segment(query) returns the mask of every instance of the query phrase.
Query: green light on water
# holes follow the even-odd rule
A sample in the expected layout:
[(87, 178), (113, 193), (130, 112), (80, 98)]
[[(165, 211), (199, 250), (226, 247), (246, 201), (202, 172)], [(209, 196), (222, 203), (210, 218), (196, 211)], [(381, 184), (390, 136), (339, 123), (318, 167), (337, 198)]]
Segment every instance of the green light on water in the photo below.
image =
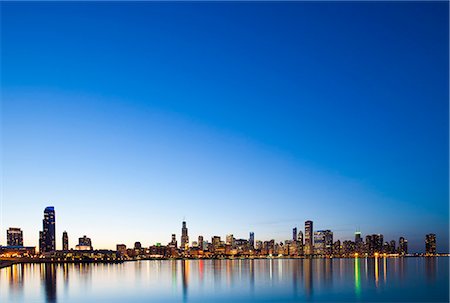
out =
[(355, 268), (354, 266), (355, 274), (355, 292), (357, 297), (359, 297), (361, 289), (360, 271), (359, 263), (359, 259), (357, 258), (354, 259)]

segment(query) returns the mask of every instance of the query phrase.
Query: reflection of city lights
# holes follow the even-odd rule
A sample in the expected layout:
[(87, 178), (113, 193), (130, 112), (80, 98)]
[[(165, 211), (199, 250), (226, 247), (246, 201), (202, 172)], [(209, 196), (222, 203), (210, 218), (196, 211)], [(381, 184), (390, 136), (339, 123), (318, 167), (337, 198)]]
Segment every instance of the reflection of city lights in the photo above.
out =
[(378, 268), (378, 256), (376, 253), (375, 264), (375, 277), (376, 285), (378, 288), (378, 279), (379, 275)]
[[(354, 260), (355, 267), (354, 265), (355, 274), (355, 292), (357, 296), (359, 296), (361, 289), (360, 272), (359, 264), (359, 260), (358, 259)], [(355, 255), (357, 255), (356, 253)]]

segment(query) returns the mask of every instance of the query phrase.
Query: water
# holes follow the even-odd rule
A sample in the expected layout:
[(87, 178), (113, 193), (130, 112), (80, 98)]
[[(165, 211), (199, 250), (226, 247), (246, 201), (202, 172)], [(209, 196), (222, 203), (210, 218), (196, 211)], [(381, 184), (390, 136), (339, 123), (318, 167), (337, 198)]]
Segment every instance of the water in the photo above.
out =
[(345, 302), (358, 301), (449, 302), (449, 267), (448, 257), (434, 258), (354, 259), (338, 259), (292, 260), (286, 259), (264, 260), (204, 260), (150, 261), (128, 262), (121, 264), (21, 264), (0, 270), (0, 302), (7, 302), (196, 302), (286, 302), (317, 301), (338, 301)]

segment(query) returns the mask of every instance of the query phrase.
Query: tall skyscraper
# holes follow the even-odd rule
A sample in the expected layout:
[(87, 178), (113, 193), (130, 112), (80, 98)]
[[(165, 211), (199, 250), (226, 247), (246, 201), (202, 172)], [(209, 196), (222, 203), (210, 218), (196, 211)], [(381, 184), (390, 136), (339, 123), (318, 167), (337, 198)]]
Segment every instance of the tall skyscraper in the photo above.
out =
[(249, 241), (250, 249), (254, 249), (255, 247), (255, 243), (254, 232), (250, 232), (249, 237)]
[(43, 225), (43, 229), (40, 233), (40, 239), (39, 248), (41, 253), (55, 251), (56, 249), (56, 240), (55, 233), (56, 235), (55, 226), (55, 211), (53, 206), (45, 207), (44, 214)]
[(329, 230), (319, 230), (315, 232), (314, 233), (314, 253), (320, 255), (328, 255), (328, 256), (332, 254), (333, 240), (333, 233)]
[(297, 251), (300, 256), (304, 255), (304, 250), (303, 237), (303, 233), (301, 230), (298, 232), (297, 243)]
[(357, 245), (362, 242), (361, 232), (360, 231), (356, 231), (355, 234), (355, 244)]
[(305, 224), (305, 238), (304, 251), (305, 255), (311, 255), (314, 253), (313, 248), (313, 221), (306, 221)]
[(63, 248), (61, 249), (65, 250), (69, 250), (69, 242), (68, 235), (66, 231), (64, 231), (62, 237)]
[(297, 228), (295, 228), (297, 227), (293, 228), (292, 241), (296, 242), (297, 240)]
[(12, 227), (7, 230), (7, 245), (10, 246), (23, 246), (23, 233), (21, 229), (19, 228), (12, 228)]
[(198, 247), (203, 250), (205, 250), (204, 244), (204, 240), (203, 236), (199, 236), (198, 239)]
[(404, 255), (408, 253), (408, 242), (404, 237), (400, 237), (399, 240), (399, 248), (398, 246), (399, 253), (400, 255)]
[(181, 240), (181, 244), (180, 248), (183, 249), (188, 249), (189, 247), (189, 243), (188, 230), (186, 226), (186, 222), (184, 220), (182, 223)]
[(427, 234), (425, 240), (426, 255), (435, 255), (436, 253), (436, 235), (434, 234)]

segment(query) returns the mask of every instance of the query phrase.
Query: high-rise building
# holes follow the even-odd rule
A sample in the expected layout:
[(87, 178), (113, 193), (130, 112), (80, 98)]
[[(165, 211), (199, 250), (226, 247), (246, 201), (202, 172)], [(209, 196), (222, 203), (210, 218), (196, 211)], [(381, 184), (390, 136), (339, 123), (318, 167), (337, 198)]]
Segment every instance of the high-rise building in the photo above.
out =
[(393, 254), (396, 252), (396, 242), (395, 240), (391, 240), (390, 243), (390, 253)]
[(205, 245), (204, 240), (203, 236), (199, 236), (198, 239), (198, 245), (200, 249), (205, 250), (204, 243)]
[(425, 246), (426, 254), (429, 255), (435, 255), (436, 253), (436, 235), (431, 233), (432, 234), (427, 234), (425, 240)]
[(303, 233), (301, 230), (298, 232), (297, 243), (297, 251), (300, 256), (304, 255), (304, 248), (303, 237)]
[(171, 243), (170, 241), (169, 246), (173, 248), (177, 248), (177, 245), (176, 234), (172, 234), (171, 237)]
[(408, 254), (408, 242), (404, 237), (400, 237), (399, 240), (399, 244), (398, 251), (400, 255), (403, 255)]
[(44, 214), (43, 225), (43, 229), (40, 233), (39, 249), (41, 253), (55, 251), (56, 249), (56, 242), (55, 233), (56, 235), (55, 226), (55, 211), (53, 206), (45, 207)]
[(254, 249), (255, 247), (255, 243), (254, 232), (250, 232), (249, 237), (249, 243), (250, 249)]
[(64, 231), (62, 237), (63, 248), (61, 249), (65, 250), (69, 250), (69, 242), (68, 235), (66, 231)]
[(311, 255), (314, 253), (313, 248), (313, 222), (311, 221), (306, 221), (305, 224), (305, 238), (304, 251), (305, 255)]
[(297, 228), (295, 228), (297, 227), (293, 228), (292, 241), (296, 242), (297, 240)]
[(7, 245), (10, 246), (23, 246), (23, 233), (21, 229), (19, 228), (12, 228), (12, 227), (7, 230)]
[(184, 220), (182, 223), (181, 240), (181, 244), (180, 248), (186, 250), (189, 248), (189, 243), (188, 230), (186, 226), (186, 222)]
[(355, 244), (357, 245), (362, 242), (361, 232), (360, 231), (356, 231), (355, 234)]
[(329, 230), (319, 230), (315, 232), (314, 233), (314, 253), (320, 255), (328, 255), (328, 256), (332, 254), (333, 242), (333, 233)]
[(230, 245), (233, 249), (235, 245), (235, 240), (233, 234), (230, 234), (226, 236), (226, 245)]
[(212, 246), (214, 250), (218, 248), (220, 245), (221, 240), (220, 236), (213, 236), (212, 239)]

